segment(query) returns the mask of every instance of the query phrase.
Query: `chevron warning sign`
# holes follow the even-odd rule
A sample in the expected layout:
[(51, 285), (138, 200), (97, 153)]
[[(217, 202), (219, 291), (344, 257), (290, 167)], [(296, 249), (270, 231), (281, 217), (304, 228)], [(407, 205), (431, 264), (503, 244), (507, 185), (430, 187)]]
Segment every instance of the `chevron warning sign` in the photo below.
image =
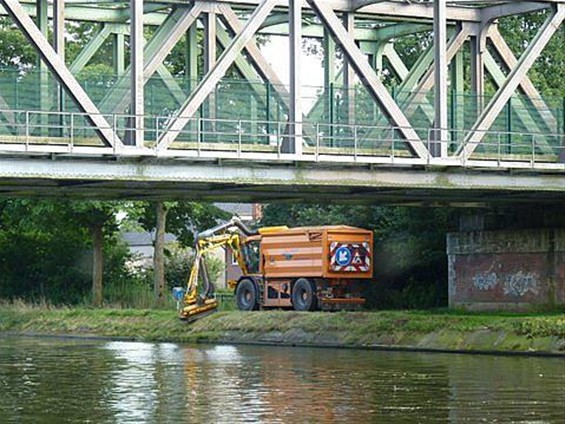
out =
[(333, 242), (330, 246), (330, 268), (332, 271), (343, 272), (366, 272), (370, 270), (371, 253), (369, 243), (343, 243)]

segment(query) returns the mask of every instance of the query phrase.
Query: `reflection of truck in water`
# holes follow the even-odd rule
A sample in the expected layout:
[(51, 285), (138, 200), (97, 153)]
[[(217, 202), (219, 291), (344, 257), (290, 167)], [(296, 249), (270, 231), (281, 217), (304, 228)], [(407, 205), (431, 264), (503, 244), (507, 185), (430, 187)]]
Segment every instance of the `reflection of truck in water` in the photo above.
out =
[(205, 254), (219, 247), (231, 249), (243, 273), (235, 285), (235, 299), (239, 310), (255, 310), (265, 308), (293, 308), (298, 311), (353, 309), (363, 305), (365, 301), (360, 295), (358, 281), (372, 278), (372, 231), (346, 226), (329, 226), (290, 228), (286, 227), (267, 227), (254, 231), (250, 230), (236, 218), (198, 235), (195, 260), (192, 268), (180, 318), (191, 321), (215, 309), (217, 305), (204, 263)]

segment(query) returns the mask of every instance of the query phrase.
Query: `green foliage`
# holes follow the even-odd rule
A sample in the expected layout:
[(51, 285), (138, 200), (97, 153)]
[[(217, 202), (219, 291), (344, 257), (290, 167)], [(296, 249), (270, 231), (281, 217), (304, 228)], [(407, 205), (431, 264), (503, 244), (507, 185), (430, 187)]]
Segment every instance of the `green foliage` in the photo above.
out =
[(114, 234), (116, 227), (113, 218), (113, 206), (103, 202), (74, 202), (62, 200), (18, 199), (2, 199), (0, 203), (0, 298), (21, 298), (30, 300), (47, 299), (56, 304), (71, 304), (80, 302), (89, 297), (92, 274), (92, 244), (89, 232), (89, 225), (105, 225), (107, 229), (106, 250), (107, 263), (105, 268), (106, 278), (110, 280), (124, 278), (123, 268), (128, 256), (127, 251)]
[[(165, 255), (165, 278), (169, 291), (174, 287), (186, 287), (191, 267), (194, 261), (194, 250), (190, 248), (185, 248), (178, 245), (170, 244), (166, 246)], [(205, 261), (209, 276), (212, 282), (216, 281), (224, 271), (224, 262), (220, 259), (212, 255), (206, 255)]]
[[(544, 95), (549, 96), (565, 96), (565, 61), (565, 31), (562, 26), (556, 32), (542, 52), (532, 67), (528, 75), (532, 80), (537, 89)], [(499, 23), (499, 30), (507, 42), (510, 48), (514, 53), (516, 57), (520, 57), (524, 51), (526, 46), (531, 42), (549, 15), (549, 11), (531, 13), (526, 15), (511, 16), (501, 19)]]
[[(166, 231), (176, 236), (179, 243), (185, 247), (190, 247), (194, 246), (194, 234), (217, 225), (220, 220), (229, 218), (230, 215), (211, 204), (194, 202), (179, 201), (177, 202), (166, 202), (165, 206), (168, 210), (167, 215)], [(155, 230), (156, 220), (156, 211), (155, 204), (151, 202), (141, 202), (136, 213), (136, 217), (145, 230), (150, 231)]]

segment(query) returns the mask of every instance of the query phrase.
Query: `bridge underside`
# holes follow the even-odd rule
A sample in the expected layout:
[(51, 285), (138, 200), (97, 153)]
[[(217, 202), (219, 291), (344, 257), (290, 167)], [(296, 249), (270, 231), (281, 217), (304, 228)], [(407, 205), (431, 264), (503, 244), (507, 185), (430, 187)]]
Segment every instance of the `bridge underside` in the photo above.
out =
[(547, 174), (538, 175), (510, 170), (494, 173), (468, 169), (433, 167), (410, 168), (328, 165), (288, 162), (251, 164), (238, 160), (210, 161), (171, 161), (151, 159), (141, 161), (124, 159), (120, 160), (64, 159), (32, 159), (11, 158), (0, 160), (0, 194), (11, 196), (33, 196), (105, 199), (194, 199), (210, 201), (243, 202), (279, 201), (284, 202), (343, 202), (363, 204), (444, 205), (479, 207), (519, 203), (536, 205), (565, 203), (565, 182), (561, 175)]
[[(328, 0), (118, 1), (0, 0), (3, 30), (21, 31), (37, 56), (36, 63), (26, 63), (14, 52), (12, 71), (0, 70), (0, 190), (5, 195), (37, 194), (105, 198), (138, 197), (164, 198), (171, 197), (235, 200), (329, 200), (434, 203), (563, 202), (565, 170), (565, 101), (542, 97), (530, 76), (534, 64), (549, 43), (563, 43), (564, 0), (524, 1), (434, 1)], [(504, 38), (503, 22), (510, 17), (534, 13), (537, 24), (516, 52)], [(309, 91), (302, 79), (305, 40), (322, 56), (323, 77), (319, 87)], [(284, 83), (260, 44), (281, 38), (290, 82)], [(81, 40), (68, 32), (78, 24), (85, 25)]]

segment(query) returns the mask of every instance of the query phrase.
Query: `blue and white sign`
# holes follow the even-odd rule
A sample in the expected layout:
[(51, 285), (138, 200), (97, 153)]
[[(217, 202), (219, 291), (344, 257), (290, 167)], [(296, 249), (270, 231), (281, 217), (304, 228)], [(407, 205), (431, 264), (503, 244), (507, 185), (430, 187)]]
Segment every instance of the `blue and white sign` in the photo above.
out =
[(341, 267), (344, 267), (349, 265), (351, 261), (352, 257), (350, 249), (346, 246), (340, 246), (336, 251), (335, 256), (336, 264)]

